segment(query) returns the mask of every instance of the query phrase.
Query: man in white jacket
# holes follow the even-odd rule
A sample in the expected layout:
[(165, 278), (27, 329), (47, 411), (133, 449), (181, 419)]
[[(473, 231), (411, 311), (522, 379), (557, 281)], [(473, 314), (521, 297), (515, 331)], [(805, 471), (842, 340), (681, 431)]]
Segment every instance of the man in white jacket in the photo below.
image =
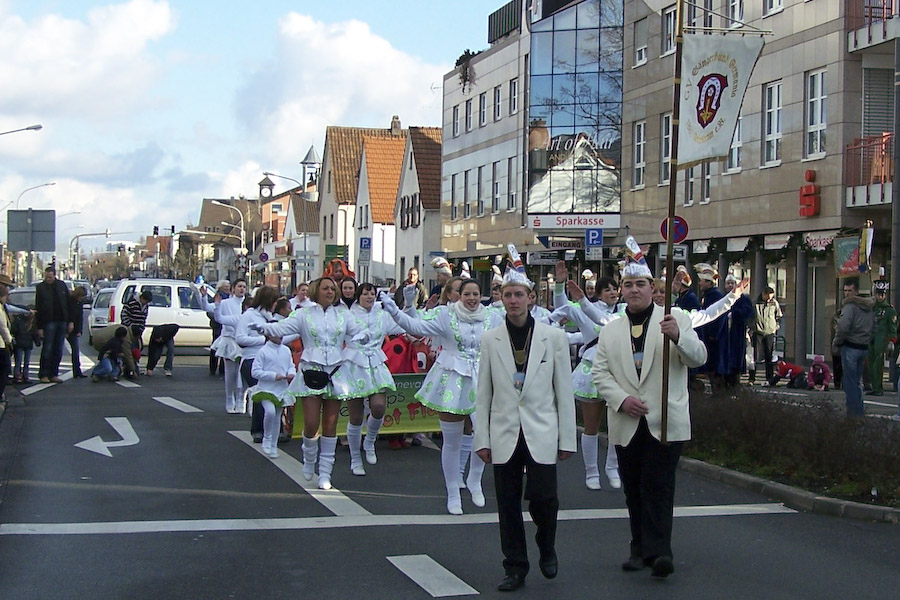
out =
[(540, 551), (540, 571), (548, 579), (556, 576), (558, 568), (555, 541), (558, 507), (556, 461), (568, 459), (577, 449), (574, 405), (567, 338), (562, 331), (536, 321), (528, 311), (528, 296), (532, 286), (523, 274), (513, 271), (503, 278), (502, 301), (507, 312), (506, 322), (483, 334), (476, 406), (478, 418), (474, 442), (478, 456), (486, 463), (493, 463), (500, 529), (500, 536), (506, 576), (498, 586), (500, 591), (514, 591), (522, 586), (529, 569), (521, 503), (523, 495), (523, 475), (527, 467), (527, 482), (524, 487), (524, 496), (529, 502), (529, 511), (537, 528), (536, 540)]

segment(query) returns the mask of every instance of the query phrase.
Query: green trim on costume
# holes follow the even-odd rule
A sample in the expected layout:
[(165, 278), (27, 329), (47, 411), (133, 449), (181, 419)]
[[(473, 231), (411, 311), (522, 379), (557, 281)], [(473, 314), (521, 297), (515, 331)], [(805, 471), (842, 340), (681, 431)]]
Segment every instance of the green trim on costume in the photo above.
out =
[(417, 393), (414, 397), (426, 407), (434, 411), (447, 413), (466, 416), (475, 412), (475, 408), (468, 410), (452, 410), (445, 406), (441, 406), (433, 404), (427, 401)]
[(251, 399), (254, 403), (258, 403), (264, 401), (270, 401), (274, 406), (279, 408), (283, 406), (283, 401), (270, 392), (264, 391), (258, 391), (252, 395)]

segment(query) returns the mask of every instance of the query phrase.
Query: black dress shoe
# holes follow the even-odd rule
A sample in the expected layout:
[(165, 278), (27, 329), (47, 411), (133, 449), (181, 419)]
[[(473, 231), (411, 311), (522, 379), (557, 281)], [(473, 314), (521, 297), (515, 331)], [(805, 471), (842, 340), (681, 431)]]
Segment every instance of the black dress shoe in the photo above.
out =
[(629, 572), (638, 571), (642, 570), (645, 566), (643, 558), (638, 556), (630, 556), (628, 560), (623, 563), (621, 567), (623, 571)]
[(253, 434), (252, 435), (252, 439), (253, 443), (262, 443), (263, 435), (262, 433), (255, 433)]
[(558, 559), (555, 551), (552, 550), (546, 554), (542, 553), (539, 563), (540, 570), (543, 576), (548, 579), (552, 579), (556, 577), (558, 572)]
[(518, 574), (508, 574), (497, 586), (498, 591), (514, 591), (524, 586), (525, 576)]
[(656, 578), (664, 578), (674, 572), (674, 566), (671, 557), (665, 556), (659, 556), (653, 561), (651, 575)]

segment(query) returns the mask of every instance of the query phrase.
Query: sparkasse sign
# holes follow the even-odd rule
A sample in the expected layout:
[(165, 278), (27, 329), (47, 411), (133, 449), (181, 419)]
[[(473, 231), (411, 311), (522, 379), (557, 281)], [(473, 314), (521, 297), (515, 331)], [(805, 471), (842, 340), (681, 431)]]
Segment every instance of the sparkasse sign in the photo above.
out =
[(555, 214), (549, 213), (529, 213), (528, 218), (529, 226), (533, 229), (578, 229), (582, 230), (588, 228), (618, 228), (620, 224), (620, 214), (583, 214), (561, 213)]

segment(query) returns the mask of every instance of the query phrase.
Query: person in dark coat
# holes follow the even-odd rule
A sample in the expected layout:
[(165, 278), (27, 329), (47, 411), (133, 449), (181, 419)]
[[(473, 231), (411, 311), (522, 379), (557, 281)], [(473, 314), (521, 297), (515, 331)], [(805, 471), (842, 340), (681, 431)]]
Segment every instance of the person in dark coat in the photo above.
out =
[(36, 318), (38, 334), (43, 341), (40, 363), (39, 376), (41, 383), (61, 383), (59, 376), (59, 367), (64, 350), (67, 335), (74, 327), (69, 317), (69, 294), (68, 289), (64, 282), (56, 278), (56, 270), (52, 265), (44, 270), (44, 280), (35, 287), (36, 306)]
[(73, 377), (79, 378), (88, 377), (81, 371), (80, 354), (80, 341), (83, 331), (83, 315), (84, 299), (86, 296), (86, 291), (84, 287), (78, 285), (69, 296), (69, 302), (68, 306), (69, 318), (72, 327), (67, 336), (67, 340), (70, 348)]
[(690, 288), (692, 284), (692, 279), (684, 266), (679, 266), (676, 271), (672, 285), (672, 289), (676, 296), (674, 303), (675, 306), (689, 312), (693, 310), (700, 310), (701, 306), (700, 302), (696, 295)]
[[(754, 306), (748, 294), (742, 294), (734, 304), (729, 312), (721, 318), (726, 322), (719, 347), (719, 374), (723, 376), (725, 386), (730, 387), (736, 386), (745, 368), (746, 346), (748, 321), (754, 317)], [(735, 276), (729, 273), (725, 280), (726, 291), (731, 292), (738, 282)]]
[(179, 325), (175, 324), (161, 324), (153, 327), (150, 337), (150, 342), (148, 348), (148, 357), (145, 375), (152, 376), (158, 362), (164, 349), (166, 350), (166, 359), (164, 365), (164, 372), (167, 377), (171, 377), (172, 373), (175, 345), (174, 338), (179, 329)]
[[(711, 383), (718, 383), (719, 375), (722, 369), (720, 365), (720, 349), (726, 326), (726, 318), (723, 316), (697, 329), (698, 334), (701, 340), (707, 348), (708, 360), (705, 366), (701, 368), (701, 372), (707, 373)], [(702, 295), (701, 306), (703, 310), (707, 309), (724, 296), (716, 286), (716, 282), (719, 276), (717, 270), (709, 264), (699, 262), (695, 267), (699, 278), (698, 286)]]

